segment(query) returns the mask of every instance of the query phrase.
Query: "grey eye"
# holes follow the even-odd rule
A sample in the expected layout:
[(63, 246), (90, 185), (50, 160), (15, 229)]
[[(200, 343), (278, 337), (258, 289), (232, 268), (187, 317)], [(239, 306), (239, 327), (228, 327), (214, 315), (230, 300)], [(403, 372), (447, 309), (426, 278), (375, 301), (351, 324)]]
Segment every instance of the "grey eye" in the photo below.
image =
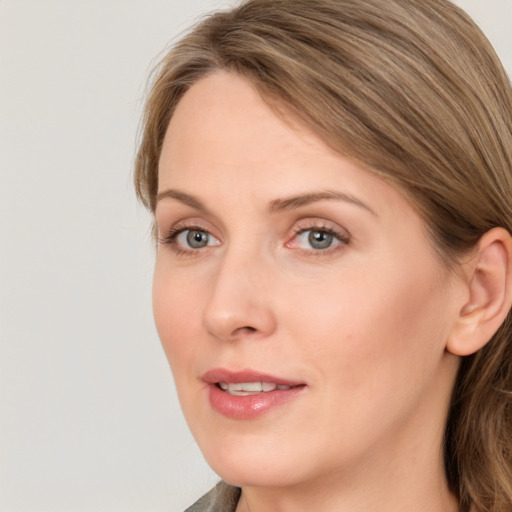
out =
[(214, 236), (206, 230), (192, 227), (187, 229), (185, 228), (181, 230), (175, 235), (171, 235), (169, 242), (175, 247), (185, 251), (196, 251), (211, 246), (216, 246), (220, 245), (220, 241)]
[(198, 230), (187, 230), (183, 233), (186, 235), (186, 241), (188, 246), (195, 249), (202, 248), (208, 245), (209, 240), (209, 236), (207, 232)]
[(309, 230), (304, 233), (308, 233), (307, 238), (309, 244), (312, 248), (322, 250), (320, 249), (325, 249), (330, 247), (333, 243), (334, 239), (333, 235), (325, 231), (319, 230)]

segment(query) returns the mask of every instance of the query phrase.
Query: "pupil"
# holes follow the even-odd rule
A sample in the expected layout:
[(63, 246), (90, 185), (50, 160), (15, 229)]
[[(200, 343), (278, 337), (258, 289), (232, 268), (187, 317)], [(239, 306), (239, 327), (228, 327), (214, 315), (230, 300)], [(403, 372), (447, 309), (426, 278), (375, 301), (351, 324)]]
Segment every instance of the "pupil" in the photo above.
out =
[(205, 232), (194, 230), (188, 232), (187, 238), (187, 242), (191, 248), (200, 248), (206, 246), (208, 242), (208, 236)]
[(324, 249), (329, 247), (332, 243), (332, 235), (323, 231), (311, 231), (309, 235), (309, 242), (312, 247), (316, 249)]

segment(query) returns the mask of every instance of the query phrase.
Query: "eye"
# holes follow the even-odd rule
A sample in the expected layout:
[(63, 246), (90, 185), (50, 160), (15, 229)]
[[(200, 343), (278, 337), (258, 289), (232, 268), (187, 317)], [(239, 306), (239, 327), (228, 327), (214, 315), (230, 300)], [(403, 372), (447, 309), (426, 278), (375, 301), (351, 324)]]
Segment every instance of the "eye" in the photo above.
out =
[(318, 250), (326, 249), (340, 242), (334, 235), (324, 230), (315, 230), (311, 229), (309, 230), (305, 230), (301, 232), (297, 235), (298, 242), (298, 246), (305, 249), (309, 249), (312, 248)]
[(315, 223), (306, 225), (300, 225), (295, 228), (292, 238), (286, 243), (286, 247), (302, 250), (307, 253), (320, 253), (325, 254), (336, 250), (349, 243), (349, 236), (346, 232), (331, 226), (320, 226)]
[(220, 241), (205, 229), (198, 227), (183, 227), (177, 226), (172, 229), (168, 235), (160, 240), (161, 243), (169, 245), (179, 254), (195, 252), (206, 247), (220, 245)]
[(186, 229), (177, 235), (175, 239), (179, 245), (183, 246), (187, 246), (193, 249), (199, 249), (205, 247), (209, 245), (211, 235), (205, 231), (194, 229)]

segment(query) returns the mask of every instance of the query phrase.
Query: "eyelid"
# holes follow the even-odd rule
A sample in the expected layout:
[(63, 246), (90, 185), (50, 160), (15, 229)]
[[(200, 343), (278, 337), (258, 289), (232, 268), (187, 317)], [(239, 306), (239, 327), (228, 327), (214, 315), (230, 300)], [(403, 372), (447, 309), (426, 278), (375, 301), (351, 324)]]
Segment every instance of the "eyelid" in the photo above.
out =
[[(307, 254), (324, 255), (337, 250), (349, 244), (351, 239), (351, 236), (347, 229), (341, 227), (333, 222), (317, 218), (310, 218), (308, 219), (302, 219), (296, 223), (292, 229), (291, 233), (287, 238), (285, 245), (288, 248), (295, 249)], [(335, 237), (338, 242), (336, 245), (323, 249), (317, 249), (313, 248), (309, 249), (305, 249), (293, 244), (299, 235), (308, 231), (323, 231)]]
[[(159, 244), (170, 246), (173, 251), (179, 255), (184, 255), (195, 256), (211, 247), (220, 245), (222, 243), (220, 237), (213, 233), (214, 230), (207, 223), (200, 219), (194, 218), (187, 218), (174, 223), (169, 229), (159, 229), (159, 233), (158, 240)], [(213, 244), (209, 244), (201, 248), (195, 248), (185, 247), (176, 242), (179, 235), (187, 231), (199, 231), (207, 233), (209, 237), (213, 238), (217, 243)], [(159, 234), (164, 231), (164, 235)]]
[[(176, 219), (170, 218), (163, 218), (161, 223), (157, 221), (158, 233), (159, 237), (166, 236), (174, 232), (181, 231), (188, 229), (195, 229), (207, 232), (212, 234), (217, 231), (211, 224), (200, 217), (184, 217)], [(219, 238), (218, 235), (213, 234), (217, 238)]]

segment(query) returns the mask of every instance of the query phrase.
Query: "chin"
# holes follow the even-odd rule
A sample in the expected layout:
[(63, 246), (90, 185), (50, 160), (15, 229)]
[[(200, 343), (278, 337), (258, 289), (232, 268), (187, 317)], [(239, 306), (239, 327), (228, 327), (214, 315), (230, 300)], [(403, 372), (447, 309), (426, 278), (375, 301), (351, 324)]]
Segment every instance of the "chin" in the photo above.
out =
[(229, 440), (221, 441), (217, 438), (213, 443), (205, 443), (204, 439), (199, 441), (199, 445), (208, 464), (223, 480), (232, 485), (240, 487), (281, 487), (292, 486), (308, 479), (308, 473), (311, 473), (311, 464), (315, 459), (311, 452), (303, 453), (292, 443), (288, 443), (279, 436), (273, 439), (259, 435), (245, 437), (233, 435)]
[(295, 472), (293, 468), (294, 464), (280, 464), (275, 465), (272, 460), (267, 457), (256, 460), (252, 460), (245, 465), (239, 461), (227, 460), (215, 461), (210, 464), (213, 470), (225, 481), (233, 486), (242, 487), (288, 487), (298, 484), (304, 480), (304, 476)]

